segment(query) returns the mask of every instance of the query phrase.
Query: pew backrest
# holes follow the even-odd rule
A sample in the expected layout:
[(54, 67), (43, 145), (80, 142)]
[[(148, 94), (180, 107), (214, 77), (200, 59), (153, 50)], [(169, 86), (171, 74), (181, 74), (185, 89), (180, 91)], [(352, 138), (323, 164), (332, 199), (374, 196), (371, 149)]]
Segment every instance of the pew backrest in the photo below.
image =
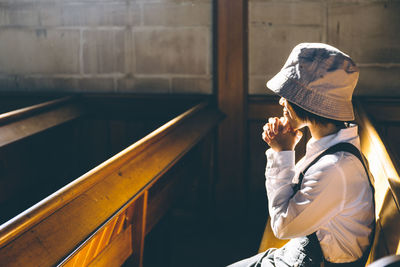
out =
[(368, 160), (369, 164), (369, 168), (374, 177), (376, 216), (376, 231), (373, 244), (370, 252), (369, 263), (385, 256), (392, 255), (400, 253), (400, 204), (400, 180), (397, 156), (391, 152), (387, 145), (388, 143), (380, 136), (368, 117), (362, 105), (359, 101), (356, 105), (356, 119), (359, 126), (359, 131), (361, 142), (361, 150)]
[(0, 139), (0, 148), (33, 135), (47, 130), (75, 119), (83, 115), (83, 108), (75, 102), (73, 97), (64, 97), (53, 100), (1, 114), (0, 115), (0, 128), (1, 132)]
[[(63, 173), (59, 171), (63, 162), (68, 162), (70, 167), (76, 163), (67, 156), (68, 152), (73, 150), (73, 145), (65, 146), (75, 137), (71, 127), (84, 116), (85, 110), (79, 102), (79, 97), (71, 96), (60, 98), (10, 111), (0, 114), (0, 224), (10, 219), (37, 202), (67, 183), (71, 178), (68, 174), (74, 172), (73, 167), (67, 168)], [(52, 156), (57, 153), (57, 157)]]
[(189, 158), (191, 150), (208, 136), (223, 117), (216, 107), (207, 103), (201, 103), (173, 119), (148, 135), (54, 193), (24, 212), (0, 226), (0, 262), (2, 266), (52, 266), (56, 265), (75, 266), (100, 266), (121, 265), (131, 254), (134, 267), (142, 265), (144, 237), (168, 209), (188, 175), (185, 171), (191, 168), (190, 164), (195, 161)]

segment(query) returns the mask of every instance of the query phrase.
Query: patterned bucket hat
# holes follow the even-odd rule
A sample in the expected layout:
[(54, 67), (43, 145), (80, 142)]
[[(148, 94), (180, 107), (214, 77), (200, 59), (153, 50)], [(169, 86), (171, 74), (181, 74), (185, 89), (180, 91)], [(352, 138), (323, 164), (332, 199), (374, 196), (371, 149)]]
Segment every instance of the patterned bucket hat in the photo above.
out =
[(352, 101), (352, 95), (358, 80), (359, 75), (359, 71), (357, 67), (350, 57), (336, 48), (326, 44), (318, 43), (301, 43), (295, 47), (281, 70), (270, 80), (266, 84), (268, 88), (280, 96), (310, 112), (323, 117), (340, 121), (350, 121), (354, 120), (354, 115)]

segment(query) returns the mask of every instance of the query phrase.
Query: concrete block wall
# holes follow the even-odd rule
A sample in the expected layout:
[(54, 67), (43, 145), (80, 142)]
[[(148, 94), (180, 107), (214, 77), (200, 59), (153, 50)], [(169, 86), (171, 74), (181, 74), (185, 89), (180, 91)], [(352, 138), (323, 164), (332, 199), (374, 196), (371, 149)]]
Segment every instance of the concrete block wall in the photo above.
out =
[(0, 91), (49, 91), (72, 92), (129, 92), (152, 93), (195, 93), (208, 94), (212, 93), (212, 0), (0, 0)]
[(387, 0), (249, 0), (249, 94), (263, 94), (270, 93), (264, 84), (277, 73), (283, 65), (293, 47), (300, 42), (324, 42), (337, 47), (352, 57), (360, 68), (360, 79), (355, 91), (355, 95), (364, 96), (400, 96), (400, 1)]

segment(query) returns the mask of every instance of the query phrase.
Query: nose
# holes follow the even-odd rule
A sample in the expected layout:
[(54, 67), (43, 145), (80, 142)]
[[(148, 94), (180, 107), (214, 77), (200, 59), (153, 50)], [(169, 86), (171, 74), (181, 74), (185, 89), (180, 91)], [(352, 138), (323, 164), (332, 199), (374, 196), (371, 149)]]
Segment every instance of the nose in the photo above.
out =
[(281, 97), (279, 101), (279, 103), (281, 106), (285, 106), (286, 99), (282, 97)]

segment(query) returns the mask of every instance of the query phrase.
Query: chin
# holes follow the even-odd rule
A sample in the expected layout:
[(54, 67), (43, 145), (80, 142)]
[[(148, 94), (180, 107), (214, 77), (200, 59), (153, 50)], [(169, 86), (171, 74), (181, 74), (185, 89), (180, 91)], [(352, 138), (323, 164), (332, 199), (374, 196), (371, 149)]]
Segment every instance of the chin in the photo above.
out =
[(289, 120), (288, 121), (288, 122), (291, 128), (295, 131), (300, 129), (304, 127), (303, 125), (299, 125), (299, 124), (293, 121)]

